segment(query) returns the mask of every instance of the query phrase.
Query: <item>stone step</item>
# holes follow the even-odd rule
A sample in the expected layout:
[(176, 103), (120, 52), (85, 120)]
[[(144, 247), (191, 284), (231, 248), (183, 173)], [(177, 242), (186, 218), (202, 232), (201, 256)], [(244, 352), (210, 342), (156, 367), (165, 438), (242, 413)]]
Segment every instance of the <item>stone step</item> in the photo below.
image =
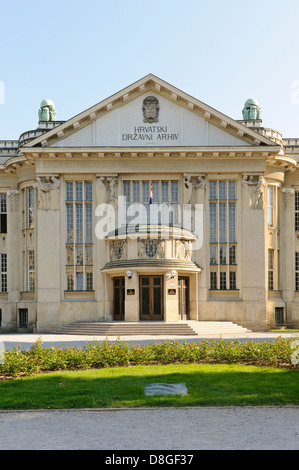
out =
[(97, 336), (132, 336), (136, 335), (153, 336), (158, 335), (163, 336), (189, 336), (226, 334), (234, 334), (248, 332), (249, 330), (231, 322), (202, 322), (189, 321), (185, 322), (170, 323), (162, 322), (104, 322), (100, 323), (96, 322), (73, 323), (59, 328), (52, 332), (52, 334), (78, 335)]

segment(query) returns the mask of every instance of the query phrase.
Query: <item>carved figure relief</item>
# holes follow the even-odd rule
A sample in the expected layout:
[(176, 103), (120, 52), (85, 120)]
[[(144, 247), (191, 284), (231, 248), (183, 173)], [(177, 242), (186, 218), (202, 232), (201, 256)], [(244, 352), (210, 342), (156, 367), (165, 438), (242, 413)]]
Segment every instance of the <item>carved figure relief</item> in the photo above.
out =
[(118, 194), (117, 193), (118, 177), (106, 177), (102, 176), (97, 179), (96, 192), (97, 200), (97, 204), (107, 204), (105, 203), (112, 205), (116, 209), (118, 204), (117, 199)]
[(204, 190), (206, 187), (206, 181), (204, 176), (186, 176), (185, 179), (185, 186), (188, 190), (189, 188), (190, 194), (189, 199), (187, 203), (190, 204), (195, 204), (200, 203), (198, 190)]
[(192, 257), (192, 246), (190, 241), (187, 241), (175, 240), (175, 259), (180, 260), (186, 260), (190, 261)]
[(59, 210), (59, 196), (60, 180), (54, 177), (37, 177), (37, 181), (33, 186), (37, 189), (38, 197), (38, 208), (44, 210)]
[(249, 175), (245, 174), (243, 177), (243, 183), (247, 191), (248, 196), (249, 200), (249, 207), (252, 209), (264, 209), (264, 194), (265, 182), (263, 176)]
[(149, 96), (144, 99), (143, 104), (142, 111), (143, 109), (143, 122), (148, 123), (155, 123), (159, 122), (159, 112), (160, 108), (159, 106), (159, 102), (157, 98), (153, 96)]

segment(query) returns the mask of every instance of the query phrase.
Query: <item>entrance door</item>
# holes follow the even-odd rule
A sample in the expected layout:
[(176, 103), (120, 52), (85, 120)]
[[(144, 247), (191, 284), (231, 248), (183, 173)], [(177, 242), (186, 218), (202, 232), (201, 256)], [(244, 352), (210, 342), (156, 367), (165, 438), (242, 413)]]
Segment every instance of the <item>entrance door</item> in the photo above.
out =
[(114, 320), (117, 321), (124, 321), (124, 315), (125, 309), (124, 311), (125, 301), (125, 277), (117, 277), (119, 278), (114, 278)]
[(140, 320), (155, 321), (163, 321), (163, 276), (140, 276)]
[(187, 277), (179, 277), (178, 280), (178, 291), (179, 311), (179, 315), (180, 319), (184, 321), (189, 319), (189, 278)]

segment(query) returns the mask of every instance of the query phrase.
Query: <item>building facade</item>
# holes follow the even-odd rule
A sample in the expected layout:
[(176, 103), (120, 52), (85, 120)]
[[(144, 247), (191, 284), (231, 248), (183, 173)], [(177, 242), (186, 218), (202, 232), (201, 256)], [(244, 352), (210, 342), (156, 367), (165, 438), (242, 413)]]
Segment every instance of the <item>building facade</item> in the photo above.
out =
[(40, 104), (38, 129), (22, 133), (18, 141), (0, 141), (0, 267), (0, 320), (2, 329), (27, 328), (37, 332), (50, 332), (60, 326), (75, 322), (142, 321), (232, 321), (253, 330), (262, 331), (277, 325), (299, 326), (299, 174), (298, 169), (299, 139), (283, 138), (278, 131), (263, 127), (260, 108), (255, 100), (247, 100), (241, 121), (233, 120), (153, 75), (149, 75), (67, 121), (57, 121), (54, 104), (48, 99)]

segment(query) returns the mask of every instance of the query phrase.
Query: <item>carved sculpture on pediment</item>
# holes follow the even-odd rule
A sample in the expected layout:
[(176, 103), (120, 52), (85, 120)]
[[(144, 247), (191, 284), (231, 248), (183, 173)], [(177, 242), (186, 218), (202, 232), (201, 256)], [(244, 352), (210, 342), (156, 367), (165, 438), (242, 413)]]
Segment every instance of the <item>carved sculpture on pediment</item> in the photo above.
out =
[(251, 209), (264, 209), (264, 195), (265, 181), (262, 175), (252, 175), (244, 174), (242, 179), (244, 186), (247, 191), (247, 195), (249, 200), (248, 202)]
[(59, 210), (59, 198), (60, 180), (55, 177), (50, 177), (37, 177), (37, 180), (33, 187), (37, 189), (38, 199), (38, 208), (44, 210)]

